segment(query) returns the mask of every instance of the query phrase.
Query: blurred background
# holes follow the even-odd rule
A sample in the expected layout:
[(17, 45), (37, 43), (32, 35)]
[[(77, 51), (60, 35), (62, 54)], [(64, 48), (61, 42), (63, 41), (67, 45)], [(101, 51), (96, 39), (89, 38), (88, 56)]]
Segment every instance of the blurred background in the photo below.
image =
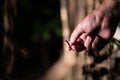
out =
[[(119, 70), (120, 64), (120, 45), (119, 40), (117, 40), (113, 38), (110, 43), (107, 44), (103, 50), (99, 53), (101, 55), (97, 56), (93, 55), (95, 54), (87, 55), (87, 53), (92, 53), (84, 51), (76, 54), (75, 52), (69, 52), (65, 51), (65, 46), (64, 42), (65, 40), (69, 40), (69, 37), (71, 33), (80, 20), (81, 20), (90, 12), (101, 4), (101, 0), (0, 0), (0, 13), (1, 11), (0, 18), (0, 72), (0, 80), (120, 80), (120, 68)], [(112, 53), (116, 53), (117, 54), (112, 54)]]
[[(34, 0), (2, 0), (0, 1), (1, 7), (1, 13), (3, 13), (3, 15), (1, 15), (1, 17), (3, 21), (1, 21), (1, 25), (2, 29), (0, 30), (4, 33), (1, 33), (2, 37), (1, 36), (2, 39), (1, 40), (3, 44), (1, 45), (2, 53), (0, 53), (2, 58), (1, 59), (2, 67), (0, 71), (1, 75), (1, 79), (4, 75), (12, 74), (9, 76), (4, 76), (4, 77), (8, 79), (10, 77), (14, 79), (23, 80), (21, 79), (27, 80), (27, 78), (31, 78), (35, 76), (42, 76), (53, 63), (59, 58), (61, 50), (62, 50), (62, 39), (60, 15), (60, 4), (59, 0)], [(10, 67), (12, 67), (11, 69), (10, 71)]]

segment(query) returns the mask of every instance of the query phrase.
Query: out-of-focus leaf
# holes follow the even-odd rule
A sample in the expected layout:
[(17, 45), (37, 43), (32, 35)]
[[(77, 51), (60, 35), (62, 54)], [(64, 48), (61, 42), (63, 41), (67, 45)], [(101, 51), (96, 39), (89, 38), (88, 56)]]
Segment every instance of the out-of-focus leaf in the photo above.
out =
[(44, 31), (43, 35), (43, 39), (47, 41), (48, 40), (50, 40), (51, 36), (49, 31), (47, 30), (45, 31)]
[(113, 44), (115, 44), (118, 48), (119, 50), (120, 48), (120, 44), (117, 40), (113, 39), (111, 40)]

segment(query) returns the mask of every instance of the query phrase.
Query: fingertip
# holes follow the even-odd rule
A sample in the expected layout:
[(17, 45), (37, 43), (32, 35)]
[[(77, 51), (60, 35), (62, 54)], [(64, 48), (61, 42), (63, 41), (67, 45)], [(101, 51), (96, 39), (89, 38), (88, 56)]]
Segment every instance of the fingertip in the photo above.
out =
[(75, 42), (76, 40), (77, 39), (71, 36), (70, 41), (70, 42), (72, 46)]
[(76, 47), (75, 46), (71, 46), (72, 50), (76, 52), (77, 52)]

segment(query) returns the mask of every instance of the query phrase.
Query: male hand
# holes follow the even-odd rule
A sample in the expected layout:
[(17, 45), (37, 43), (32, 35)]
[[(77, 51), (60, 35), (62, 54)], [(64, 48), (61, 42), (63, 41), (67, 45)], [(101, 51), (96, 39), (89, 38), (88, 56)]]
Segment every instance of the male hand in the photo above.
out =
[[(73, 50), (78, 52), (84, 50), (84, 49), (88, 49), (88, 50), (90, 49), (98, 51), (102, 49), (109, 41), (113, 36), (115, 32), (117, 26), (119, 22), (120, 14), (119, 9), (120, 11), (120, 0), (108, 0), (110, 1), (106, 3), (107, 0), (103, 0), (105, 1), (99, 6), (101, 7), (99, 7), (87, 15), (78, 25), (74, 30), (72, 34), (71, 35), (69, 43), (71, 45), (66, 48), (69, 50)], [(113, 1), (118, 1), (117, 4)], [(117, 8), (116, 9), (116, 4), (119, 7)], [(118, 4), (119, 2), (119, 6)]]

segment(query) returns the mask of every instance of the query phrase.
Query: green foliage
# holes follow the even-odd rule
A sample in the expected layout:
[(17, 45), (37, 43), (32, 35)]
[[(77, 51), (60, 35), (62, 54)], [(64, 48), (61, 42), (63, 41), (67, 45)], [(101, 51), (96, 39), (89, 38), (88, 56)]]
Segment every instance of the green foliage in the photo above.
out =
[(119, 50), (120, 48), (120, 44), (117, 40), (113, 39), (112, 38), (111, 42), (116, 45)]
[(62, 35), (61, 31), (60, 22), (59, 18), (56, 18), (50, 21), (45, 24), (43, 24), (38, 20), (33, 22), (33, 27), (34, 25), (31, 39), (34, 43), (35, 42), (42, 38), (44, 40), (50, 41), (48, 40), (50, 40), (52, 36), (51, 32), (53, 32), (56, 36), (60, 38), (62, 36), (61, 33)]

